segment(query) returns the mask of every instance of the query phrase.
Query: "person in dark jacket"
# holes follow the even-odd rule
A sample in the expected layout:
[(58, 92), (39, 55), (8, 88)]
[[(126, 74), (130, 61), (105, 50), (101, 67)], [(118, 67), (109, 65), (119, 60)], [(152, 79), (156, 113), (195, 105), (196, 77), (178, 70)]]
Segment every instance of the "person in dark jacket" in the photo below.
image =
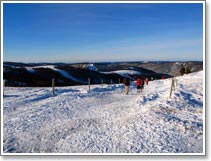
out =
[(130, 80), (128, 78), (124, 78), (125, 89), (125, 93), (128, 94), (129, 92)]
[(141, 90), (141, 92), (144, 88), (144, 84), (145, 85), (144, 79), (142, 79)]

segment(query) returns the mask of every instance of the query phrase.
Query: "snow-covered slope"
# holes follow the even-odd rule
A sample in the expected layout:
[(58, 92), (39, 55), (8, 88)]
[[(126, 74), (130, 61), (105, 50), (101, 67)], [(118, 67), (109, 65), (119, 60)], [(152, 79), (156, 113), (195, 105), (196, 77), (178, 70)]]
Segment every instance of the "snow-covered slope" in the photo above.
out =
[(114, 73), (125, 76), (126, 75), (140, 75), (141, 73), (141, 72), (133, 70), (119, 70), (115, 71), (107, 72), (103, 72), (101, 73), (109, 74)]
[(87, 82), (79, 80), (72, 76), (70, 74), (63, 70), (59, 69), (58, 69), (53, 65), (46, 65), (44, 66), (29, 67), (24, 67), (30, 72), (34, 72), (34, 69), (39, 68), (48, 68), (58, 72), (63, 76), (74, 81), (82, 83), (87, 84)]
[(204, 114), (203, 101), (203, 72), (199, 72), (177, 78), (176, 90), (173, 94), (171, 100), (169, 97), (171, 80), (161, 80), (149, 82), (149, 83), (140, 94), (136, 92), (135, 83), (130, 86), (130, 91), (128, 95), (124, 95), (124, 86), (120, 84), (110, 86), (106, 85), (102, 86), (95, 85), (91, 86), (91, 91), (88, 93), (88, 86), (60, 87), (56, 89), (56, 95), (52, 97), (50, 88), (13, 88), (7, 87), (4, 89), (3, 110), (3, 149), (4, 153), (100, 153), (165, 153), (204, 153), (203, 145), (204, 123), (203, 112)]
[(85, 68), (89, 70), (96, 71), (98, 71), (97, 67), (93, 64), (87, 64), (82, 67)]

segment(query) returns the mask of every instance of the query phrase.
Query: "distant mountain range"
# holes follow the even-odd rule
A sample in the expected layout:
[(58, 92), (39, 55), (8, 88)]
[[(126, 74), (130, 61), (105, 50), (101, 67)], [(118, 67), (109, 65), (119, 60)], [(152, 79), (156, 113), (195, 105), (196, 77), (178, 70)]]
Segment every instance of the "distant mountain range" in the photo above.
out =
[(17, 86), (40, 87), (47, 87), (51, 86), (53, 77), (55, 80), (55, 86), (61, 86), (84, 85), (88, 84), (88, 78), (92, 79), (91, 80), (91, 84), (99, 84), (104, 83), (108, 84), (113, 83), (121, 83), (125, 77), (131, 78), (129, 79), (134, 80), (138, 77), (144, 78), (148, 77), (150, 80), (161, 79), (163, 75), (166, 78), (172, 77), (180, 75), (181, 64), (190, 68), (191, 72), (195, 72), (203, 70), (203, 62), (196, 61), (182, 62), (175, 62), (151, 61), (149, 62), (122, 62), (88, 63), (89, 62), (69, 64), (63, 63), (30, 63), (4, 62), (3, 65), (3, 77), (6, 86)]

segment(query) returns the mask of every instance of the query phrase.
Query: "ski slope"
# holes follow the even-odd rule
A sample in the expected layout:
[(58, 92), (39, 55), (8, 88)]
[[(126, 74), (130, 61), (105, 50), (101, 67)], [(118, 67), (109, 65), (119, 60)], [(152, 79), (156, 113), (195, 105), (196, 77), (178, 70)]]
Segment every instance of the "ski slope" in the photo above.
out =
[(40, 68), (48, 68), (58, 72), (63, 76), (71, 80), (82, 83), (87, 84), (89, 84), (87, 82), (79, 80), (72, 76), (67, 72), (63, 70), (59, 69), (58, 69), (53, 65), (44, 65), (46, 66), (42, 66), (30, 67), (25, 67), (26, 70), (30, 72), (35, 72), (35, 70), (33, 69)]
[(87, 86), (57, 87), (53, 97), (51, 93), (51, 88), (23, 88), (5, 87), (3, 101), (3, 150), (4, 154), (15, 153), (66, 153), (70, 154), (77, 153), (89, 153), (93, 154), (98, 153), (112, 154), (135, 153), (141, 154), (162, 153), (168, 154), (175, 153), (180, 153), (185, 154), (189, 153), (204, 154), (204, 144), (203, 140), (204, 130), (203, 85), (203, 71), (176, 78), (177, 82), (176, 91), (172, 93), (172, 98), (169, 98), (171, 79), (150, 81), (141, 93), (137, 93), (134, 81), (130, 87), (130, 91), (128, 95), (124, 95), (124, 86), (121, 84), (111, 85), (92, 85), (90, 93)]

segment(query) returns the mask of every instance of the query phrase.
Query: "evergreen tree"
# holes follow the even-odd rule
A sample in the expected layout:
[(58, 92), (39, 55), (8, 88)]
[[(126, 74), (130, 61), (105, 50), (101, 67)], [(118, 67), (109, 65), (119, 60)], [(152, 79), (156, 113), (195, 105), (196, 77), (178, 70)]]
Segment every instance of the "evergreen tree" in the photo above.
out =
[(186, 69), (185, 73), (187, 74), (191, 73), (190, 67), (188, 67), (190, 66), (186, 67)]
[(186, 71), (184, 65), (181, 65), (180, 72), (181, 75), (184, 75)]

